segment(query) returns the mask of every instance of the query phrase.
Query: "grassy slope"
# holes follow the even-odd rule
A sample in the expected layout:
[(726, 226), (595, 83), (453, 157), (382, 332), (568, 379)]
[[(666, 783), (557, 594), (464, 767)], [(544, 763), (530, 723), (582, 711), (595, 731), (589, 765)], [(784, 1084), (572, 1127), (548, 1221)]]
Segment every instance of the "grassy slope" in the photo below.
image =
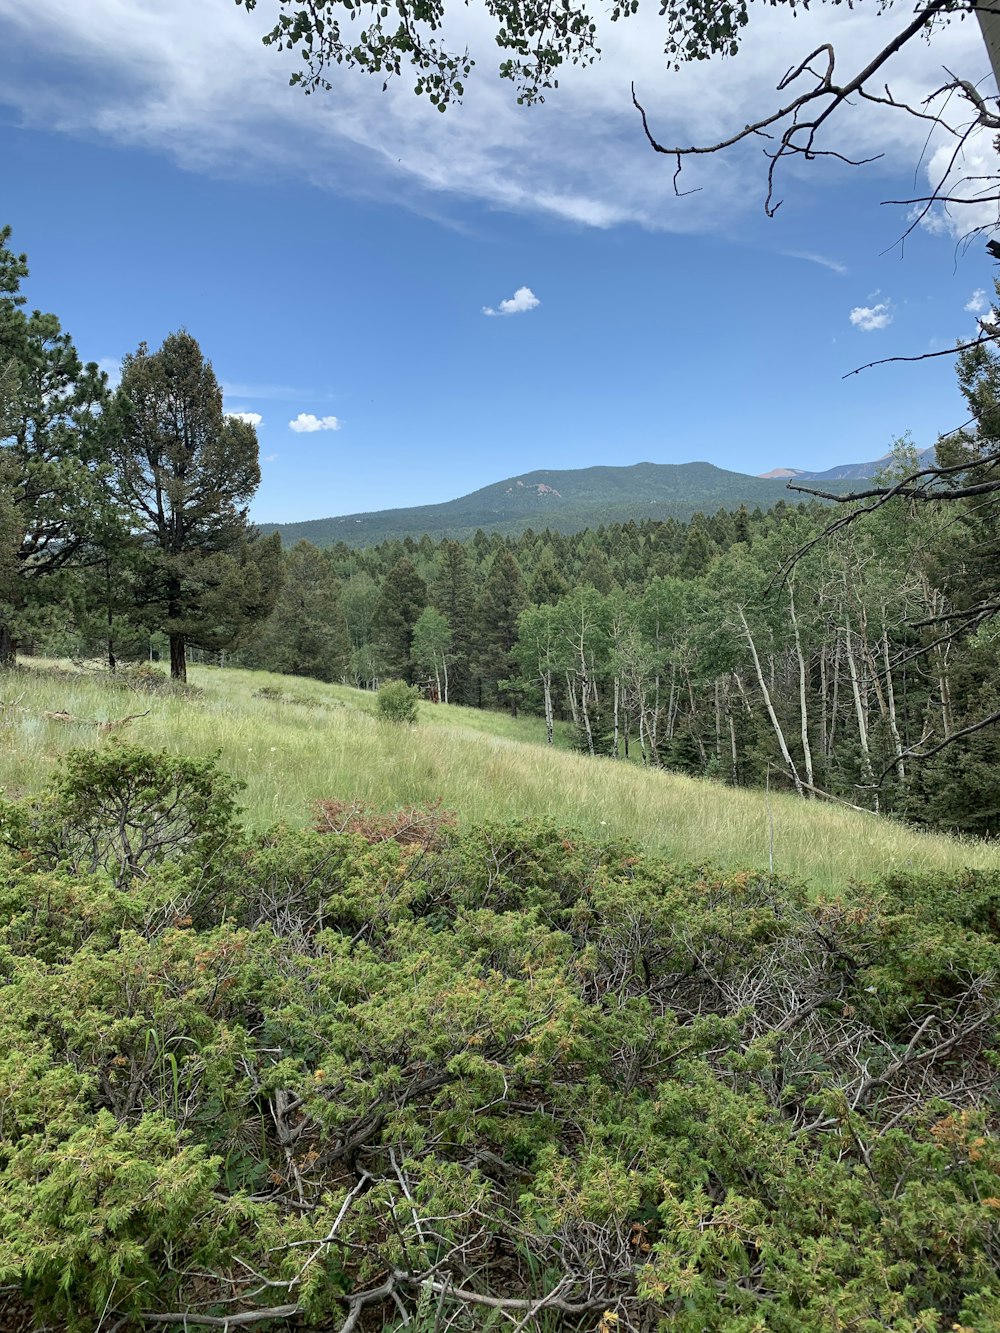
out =
[[(72, 746), (110, 743), (89, 726), (44, 718), (45, 710), (63, 710), (79, 718), (103, 721), (150, 709), (123, 732), (132, 742), (200, 755), (220, 751), (222, 766), (245, 781), (247, 818), (258, 828), (277, 821), (306, 823), (312, 802), (321, 797), (364, 800), (385, 808), (439, 801), (468, 820), (541, 815), (608, 837), (624, 837), (683, 861), (706, 861), (732, 868), (767, 866), (769, 814), (763, 794), (576, 755), (564, 748), (546, 749), (542, 721), (425, 704), (416, 728), (399, 728), (380, 723), (373, 713), (373, 697), (351, 689), (259, 673), (193, 668), (192, 680), (202, 691), (191, 700), (167, 695), (141, 696), (109, 687), (105, 678), (83, 674), (56, 675), (28, 668), (0, 679), (0, 766), (0, 787), (12, 794), (39, 790), (61, 753)], [(827, 889), (898, 867), (957, 869), (964, 866), (1000, 868), (1000, 849), (931, 835), (832, 805), (772, 794), (776, 871)], [(278, 702), (253, 696), (265, 684), (280, 689), (286, 698)]]

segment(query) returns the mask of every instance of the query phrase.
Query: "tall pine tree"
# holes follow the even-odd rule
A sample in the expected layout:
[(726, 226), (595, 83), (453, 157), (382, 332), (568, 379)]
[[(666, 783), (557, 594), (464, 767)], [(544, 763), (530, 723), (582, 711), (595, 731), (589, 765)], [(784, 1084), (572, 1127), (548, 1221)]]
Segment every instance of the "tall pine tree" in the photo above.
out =
[(338, 681), (347, 673), (351, 647), (347, 624), (341, 602), (339, 581), (328, 558), (309, 541), (299, 541), (285, 557), (283, 583), (274, 609), (248, 658), (258, 667), (287, 674), (305, 676), (325, 681)]
[(0, 663), (14, 661), (18, 636), (30, 631), (33, 603), (45, 599), (39, 592), (54, 576), (80, 560), (83, 550), (108, 507), (104, 488), (106, 380), (94, 363), (84, 365), (56, 316), (36, 311), (27, 315), (20, 287), (28, 272), (26, 257), (9, 249), (10, 227), (0, 228), (0, 468), (0, 564), (7, 563), (6, 586), (0, 586)]
[(408, 556), (403, 556), (396, 561), (383, 580), (375, 613), (374, 638), (381, 650), (386, 673), (412, 684), (416, 669), (411, 656), (414, 628), (427, 602), (427, 587)]
[(516, 677), (517, 671), (514, 649), (518, 635), (518, 618), (528, 601), (519, 567), (510, 548), (504, 544), (494, 557), (486, 577), (476, 608), (477, 630), (475, 663), (479, 680), (480, 704), (494, 707), (500, 700), (499, 682)]
[(280, 538), (262, 540), (247, 521), (247, 507), (260, 482), (257, 435), (252, 425), (224, 414), (221, 389), (195, 338), (184, 331), (169, 335), (158, 352), (151, 353), (145, 343), (125, 359), (117, 403), (120, 430), (115, 447), (115, 484), (118, 497), (142, 539), (145, 558), (140, 596), (150, 623), (169, 637), (172, 678), (186, 680), (186, 649), (189, 644), (215, 650), (235, 646), (254, 622), (263, 619), (272, 608), (280, 576)]

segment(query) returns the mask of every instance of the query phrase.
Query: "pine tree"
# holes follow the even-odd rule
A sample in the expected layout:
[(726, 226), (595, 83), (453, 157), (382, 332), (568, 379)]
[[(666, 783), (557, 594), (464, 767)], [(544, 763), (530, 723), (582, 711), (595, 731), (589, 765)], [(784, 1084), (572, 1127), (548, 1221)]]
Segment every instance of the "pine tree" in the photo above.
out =
[(413, 684), (415, 669), (411, 656), (414, 626), (427, 603), (427, 587), (410, 559), (404, 555), (395, 562), (383, 581), (375, 614), (373, 631), (376, 644), (380, 647), (386, 673)]
[(474, 592), (465, 549), (459, 542), (447, 540), (441, 544), (438, 566), (431, 585), (430, 595), (432, 604), (444, 617), (451, 629), (451, 656), (449, 664), (449, 698), (451, 702), (466, 704), (473, 703), (471, 661), (473, 653), (475, 627), (474, 622)]
[(346, 620), (341, 602), (339, 581), (330, 562), (321, 551), (307, 541), (300, 541), (285, 557), (283, 582), (273, 611), (264, 626), (250, 656), (256, 665), (272, 671), (330, 681), (340, 680), (348, 669), (351, 647)]
[(94, 363), (84, 365), (56, 316), (36, 311), (26, 315), (20, 285), (28, 273), (26, 257), (9, 249), (10, 227), (0, 228), (0, 457), (0, 563), (7, 564), (6, 587), (0, 586), (0, 664), (14, 660), (17, 635), (44, 580), (74, 564), (107, 509), (107, 496), (102, 486), (105, 440), (106, 379)]
[(195, 338), (184, 331), (169, 335), (158, 352), (150, 353), (145, 343), (125, 359), (116, 405), (120, 425), (115, 447), (115, 491), (141, 540), (145, 559), (139, 596), (150, 623), (169, 637), (172, 678), (186, 680), (186, 649), (189, 644), (215, 650), (235, 646), (254, 622), (263, 619), (272, 609), (280, 575), (280, 538), (260, 539), (247, 520), (247, 507), (260, 482), (257, 437), (252, 425), (224, 414), (221, 389)]
[(528, 587), (530, 601), (537, 605), (554, 605), (569, 592), (569, 585), (558, 569), (552, 547), (547, 542), (542, 548), (535, 567), (530, 576)]
[(477, 631), (475, 665), (479, 679), (480, 702), (486, 706), (495, 706), (499, 701), (498, 682), (516, 676), (517, 668), (513, 650), (518, 638), (518, 617), (529, 602), (518, 565), (510, 549), (504, 545), (496, 554), (487, 574), (476, 608)]

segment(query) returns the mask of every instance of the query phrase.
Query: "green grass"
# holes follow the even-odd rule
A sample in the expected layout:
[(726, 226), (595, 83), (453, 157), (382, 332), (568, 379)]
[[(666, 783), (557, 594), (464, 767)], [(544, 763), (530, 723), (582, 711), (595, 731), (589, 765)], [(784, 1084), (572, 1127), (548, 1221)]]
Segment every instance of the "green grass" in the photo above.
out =
[[(254, 672), (192, 668), (193, 697), (165, 693), (141, 696), (109, 685), (106, 675), (28, 667), (0, 677), (0, 785), (11, 796), (39, 791), (68, 748), (112, 743), (92, 726), (46, 718), (44, 712), (61, 710), (86, 721), (106, 721), (149, 709), (117, 734), (139, 744), (197, 756), (219, 751), (223, 767), (246, 783), (244, 802), (248, 821), (258, 829), (278, 821), (306, 824), (317, 798), (357, 799), (384, 808), (439, 801), (468, 821), (542, 815), (598, 836), (622, 837), (681, 861), (707, 861), (726, 868), (766, 868), (772, 819), (776, 871), (826, 890), (898, 868), (957, 870), (964, 867), (1000, 869), (1000, 848), (931, 834), (830, 804), (740, 789), (545, 747), (542, 720), (422, 703), (417, 726), (400, 728), (376, 719), (373, 695), (342, 687)], [(254, 697), (266, 685), (282, 692), (280, 701)], [(568, 732), (560, 730), (560, 745), (568, 745)]]

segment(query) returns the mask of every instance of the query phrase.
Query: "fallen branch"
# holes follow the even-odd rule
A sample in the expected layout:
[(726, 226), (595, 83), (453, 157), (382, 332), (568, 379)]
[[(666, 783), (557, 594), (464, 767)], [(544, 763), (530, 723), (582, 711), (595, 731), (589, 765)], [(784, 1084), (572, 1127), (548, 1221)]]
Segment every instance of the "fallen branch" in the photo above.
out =
[(134, 720), (147, 716), (150, 709), (143, 712), (126, 716), (122, 718), (102, 721), (80, 718), (64, 710), (51, 711), (46, 709), (42, 715), (50, 720), (69, 723), (84, 726), (91, 726), (96, 728), (100, 734), (108, 734), (125, 726)]

